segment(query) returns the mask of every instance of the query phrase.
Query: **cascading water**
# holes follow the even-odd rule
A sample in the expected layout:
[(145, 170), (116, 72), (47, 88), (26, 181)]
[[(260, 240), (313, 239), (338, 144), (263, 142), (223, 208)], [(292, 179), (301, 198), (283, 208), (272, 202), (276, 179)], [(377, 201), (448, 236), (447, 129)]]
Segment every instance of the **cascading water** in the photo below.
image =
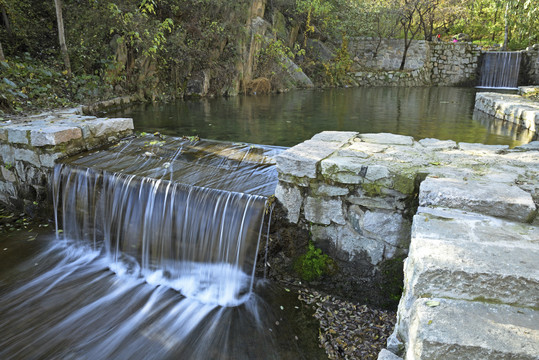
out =
[[(57, 165), (54, 174), (54, 198), (57, 209), (58, 238), (51, 247), (28, 264), (27, 272), (40, 267), (32, 280), (14, 285), (11, 291), (0, 297), (0, 358), (95, 359), (244, 359), (313, 358), (318, 353), (299, 350), (297, 343), (283, 342), (276, 335), (299, 339), (298, 334), (277, 325), (286, 317), (299, 317), (298, 313), (285, 315), (282, 305), (278, 315), (252, 288), (258, 288), (254, 273), (260, 240), (268, 225), (267, 197), (273, 194), (277, 181), (273, 158), (282, 148), (204, 141), (191, 141), (168, 138), (164, 140), (151, 136), (130, 140), (110, 149), (92, 152)], [(43, 313), (47, 313), (46, 322), (42, 322)]]
[(483, 60), (478, 88), (509, 89), (516, 89), (518, 84), (518, 80), (521, 58), (521, 52), (488, 52), (483, 55)]

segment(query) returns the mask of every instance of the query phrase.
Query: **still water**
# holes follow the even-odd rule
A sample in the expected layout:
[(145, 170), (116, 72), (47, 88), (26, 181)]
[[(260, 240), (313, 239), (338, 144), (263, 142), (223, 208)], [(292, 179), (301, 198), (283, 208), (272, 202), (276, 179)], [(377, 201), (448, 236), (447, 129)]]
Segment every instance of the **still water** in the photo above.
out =
[(171, 103), (141, 104), (106, 114), (112, 116), (133, 117), (136, 131), (153, 132), (176, 136), (198, 136), (209, 139), (283, 146), (293, 146), (324, 130), (355, 131), (362, 133), (385, 132), (413, 136), (416, 140), (430, 137), (445, 140), (449, 139), (461, 142), (492, 144), (506, 144), (512, 147), (531, 141), (533, 134), (511, 124), (507, 124), (481, 113), (473, 113), (476, 89), (447, 87), (431, 88), (361, 88), (293, 91), (289, 93), (263, 96), (250, 96), (184, 101)]

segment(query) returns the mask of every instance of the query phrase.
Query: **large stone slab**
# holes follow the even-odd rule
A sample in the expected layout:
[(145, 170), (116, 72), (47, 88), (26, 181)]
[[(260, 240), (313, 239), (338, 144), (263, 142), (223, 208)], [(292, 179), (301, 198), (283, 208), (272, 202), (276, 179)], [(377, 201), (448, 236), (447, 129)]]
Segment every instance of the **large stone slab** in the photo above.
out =
[[(479, 219), (433, 217), (433, 215), (421, 213), (414, 216), (410, 249), (405, 271), (408, 280), (407, 289), (407, 297), (416, 298), (435, 296), (458, 299), (492, 301), (526, 307), (539, 308), (539, 267), (539, 228), (529, 225), (487, 218)], [(503, 237), (508, 231), (502, 228), (510, 229), (512, 233), (507, 238)], [(519, 241), (514, 233), (522, 235), (524, 241)]]
[(433, 299), (426, 298), (417, 300), (412, 311), (412, 316), (410, 326), (410, 340), (407, 347), (406, 359), (439, 359), (450, 360), (454, 359), (465, 360), (487, 359), (491, 360), (506, 359), (537, 360), (539, 357), (539, 312), (530, 309), (484, 303), (435, 298)]
[(276, 157), (276, 165), (279, 173), (291, 176), (298, 177), (316, 178), (317, 170), (317, 166), (319, 162), (329, 156), (339, 148), (342, 144), (338, 142), (329, 142), (308, 140), (283, 152)]
[(68, 141), (81, 138), (82, 134), (81, 129), (77, 127), (57, 126), (51, 124), (41, 127), (32, 127), (31, 132), (30, 130), (31, 145), (36, 147), (40, 147), (50, 145), (56, 145), (68, 142)]
[(524, 222), (531, 222), (535, 216), (536, 208), (532, 196), (515, 185), (511, 185), (504, 183), (487, 182), (446, 178), (437, 178), (429, 177), (421, 183), (419, 197), (419, 206), (432, 206), (445, 207), (464, 210)]

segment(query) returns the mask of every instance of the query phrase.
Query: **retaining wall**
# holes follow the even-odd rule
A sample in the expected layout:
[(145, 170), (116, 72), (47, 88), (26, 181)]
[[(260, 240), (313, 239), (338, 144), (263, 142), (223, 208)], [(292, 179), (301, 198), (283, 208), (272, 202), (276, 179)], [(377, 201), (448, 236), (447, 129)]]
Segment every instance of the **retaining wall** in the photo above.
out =
[(507, 122), (516, 124), (523, 128), (536, 133), (539, 129), (539, 103), (525, 98), (519, 95), (487, 92), (480, 92), (476, 94), (475, 103), (475, 110), (483, 112), (496, 118)]
[(69, 109), (56, 112), (37, 115), (18, 120), (13, 120), (1, 123), (0, 128), (0, 201), (3, 205), (21, 210), (31, 215), (51, 216), (47, 213), (52, 205), (51, 193), (52, 175), (55, 162), (61, 158), (77, 154), (84, 151), (117, 141), (121, 138), (131, 134), (133, 129), (132, 119), (120, 118), (112, 119), (81, 115), (81, 109)]
[[(390, 39), (384, 39), (379, 43), (375, 38), (357, 38), (349, 40), (349, 52), (354, 61), (352, 76), (360, 86), (475, 86), (479, 77), (479, 71), (484, 51), (478, 46), (468, 42), (457, 42), (459, 43), (417, 40), (413, 40), (408, 51), (404, 71), (399, 70), (404, 48), (404, 40)], [(523, 58), (519, 80), (520, 84), (530, 85), (539, 84), (539, 44), (528, 48), (522, 52)]]
[(358, 134), (350, 132), (324, 132), (282, 153), (276, 159), (280, 181), (275, 195), (287, 210), (289, 221), (310, 230), (316, 244), (338, 260), (356, 262), (358, 271), (349, 276), (360, 276), (400, 253), (409, 253), (404, 268), (405, 279), (403, 296), (399, 306), (397, 327), (388, 344), (388, 349), (408, 359), (455, 358), (506, 358), (533, 359), (539, 352), (539, 270), (535, 267), (539, 260), (539, 220), (537, 213), (539, 202), (539, 141), (511, 149), (506, 146), (462, 143), (432, 139), (415, 140), (411, 137), (389, 134)]

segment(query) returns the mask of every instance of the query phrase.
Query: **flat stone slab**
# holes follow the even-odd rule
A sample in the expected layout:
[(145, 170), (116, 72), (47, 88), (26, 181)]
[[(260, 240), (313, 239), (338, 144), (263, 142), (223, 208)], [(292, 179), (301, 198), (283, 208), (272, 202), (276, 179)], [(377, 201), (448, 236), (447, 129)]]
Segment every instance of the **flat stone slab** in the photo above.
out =
[(506, 183), (500, 183), (457, 179), (449, 178), (439, 178), (429, 177), (420, 184), (419, 203), (420, 206), (432, 206), (445, 207), (464, 210), (508, 219), (523, 222), (528, 222), (532, 220), (535, 214), (536, 208), (532, 196), (528, 193), (516, 186), (513, 186)]
[(366, 133), (368, 134), (360, 134), (359, 138), (366, 142), (379, 144), (402, 145), (409, 145), (409, 146), (413, 145), (414, 141), (413, 137), (409, 136), (393, 134), (389, 133), (370, 133), (372, 134)]
[[(517, 223), (489, 221), (486, 217), (482, 220), (461, 219), (457, 215), (453, 219), (443, 218), (434, 218), (431, 213), (414, 215), (411, 245), (405, 271), (409, 279), (407, 295), (417, 298), (433, 295), (441, 297), (471, 300), (485, 300), (539, 309), (539, 249), (539, 227)], [(502, 228), (508, 228), (517, 233), (521, 233), (525, 241), (518, 241), (513, 234), (505, 240)]]
[(410, 329), (410, 342), (407, 350), (406, 359), (442, 359), (446, 360), (459, 359), (487, 359), (491, 360), (506, 359), (537, 360), (539, 356), (539, 312), (530, 309), (484, 303), (434, 298), (426, 298), (416, 300), (413, 308)]
[(316, 178), (317, 168), (319, 162), (332, 154), (354, 138), (357, 133), (346, 132), (344, 136), (339, 136), (330, 132), (324, 132), (310, 139), (285, 151), (276, 157), (276, 164), (278, 172), (291, 176), (298, 177)]

